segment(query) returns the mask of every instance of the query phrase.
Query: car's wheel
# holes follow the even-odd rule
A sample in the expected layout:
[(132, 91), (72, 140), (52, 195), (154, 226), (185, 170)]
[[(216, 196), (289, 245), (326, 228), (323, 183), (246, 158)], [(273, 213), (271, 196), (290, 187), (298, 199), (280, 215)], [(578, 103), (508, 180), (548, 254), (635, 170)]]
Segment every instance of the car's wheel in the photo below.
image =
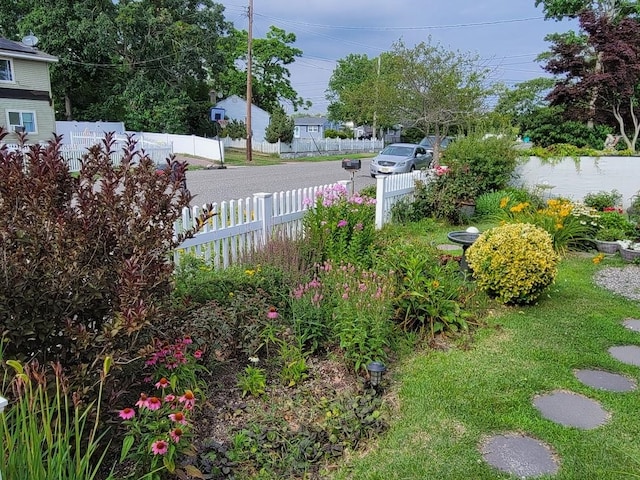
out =
[(411, 165), (410, 172), (416, 171), (415, 170), (415, 165)]

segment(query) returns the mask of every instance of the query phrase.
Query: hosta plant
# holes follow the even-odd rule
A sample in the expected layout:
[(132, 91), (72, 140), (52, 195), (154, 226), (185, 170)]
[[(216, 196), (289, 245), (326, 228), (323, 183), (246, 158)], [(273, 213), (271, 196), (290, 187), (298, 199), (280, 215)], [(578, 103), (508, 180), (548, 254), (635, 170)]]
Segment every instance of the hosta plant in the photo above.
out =
[(552, 237), (542, 228), (526, 223), (513, 223), (499, 226), (488, 230), (481, 235), (467, 251), (467, 260), (479, 287), (502, 302), (514, 304), (524, 304), (534, 302), (545, 289), (555, 280), (559, 258), (554, 249)]

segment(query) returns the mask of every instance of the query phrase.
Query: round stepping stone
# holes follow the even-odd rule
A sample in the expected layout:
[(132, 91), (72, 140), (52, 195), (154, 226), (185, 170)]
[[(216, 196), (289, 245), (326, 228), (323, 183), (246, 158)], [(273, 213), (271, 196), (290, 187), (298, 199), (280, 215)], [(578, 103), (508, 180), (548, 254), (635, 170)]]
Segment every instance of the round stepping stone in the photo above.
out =
[(635, 390), (636, 386), (636, 382), (622, 375), (599, 370), (577, 370), (575, 373), (576, 377), (584, 384), (591, 387), (614, 392), (625, 392)]
[(623, 325), (628, 329), (638, 332), (640, 332), (640, 320), (638, 319), (628, 319), (624, 320)]
[(441, 245), (437, 245), (437, 249), (439, 250), (448, 251), (452, 251), (459, 250), (463, 247), (457, 245), (449, 244), (439, 244)]
[(491, 436), (481, 447), (481, 452), (485, 461), (498, 470), (524, 478), (536, 477), (544, 475), (557, 473), (559, 467), (551, 448), (537, 440), (533, 438), (517, 434)]
[(575, 427), (581, 429), (592, 429), (604, 424), (608, 419), (609, 415), (601, 406), (598, 402), (581, 395), (572, 392), (554, 391), (549, 394), (537, 396), (533, 402), (535, 407), (540, 411), (543, 417), (562, 425)]
[(616, 359), (624, 363), (636, 366), (640, 366), (640, 347), (636, 346), (616, 346), (608, 349), (609, 353)]

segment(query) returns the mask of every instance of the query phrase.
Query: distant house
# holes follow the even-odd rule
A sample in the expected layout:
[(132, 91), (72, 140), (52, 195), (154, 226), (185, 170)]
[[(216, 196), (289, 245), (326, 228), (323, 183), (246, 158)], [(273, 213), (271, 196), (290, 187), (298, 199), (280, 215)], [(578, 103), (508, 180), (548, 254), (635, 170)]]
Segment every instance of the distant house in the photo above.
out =
[[(216, 108), (225, 108), (225, 117), (230, 120), (234, 120), (246, 123), (247, 109), (246, 104), (246, 100), (236, 95), (232, 95), (216, 103)], [(270, 114), (256, 105), (251, 105), (251, 112), (252, 139), (257, 142), (261, 142), (265, 140), (266, 130), (269, 124), (270, 118)]]
[(330, 122), (324, 117), (300, 117), (294, 119), (294, 138), (324, 138), (324, 134), (327, 129), (331, 128)]
[(3, 140), (7, 143), (12, 143), (18, 140), (17, 132), (26, 132), (30, 143), (44, 142), (50, 140), (56, 129), (49, 71), (49, 64), (59, 61), (56, 57), (46, 54), (31, 46), (5, 39), (0, 37), (0, 124), (11, 133)]

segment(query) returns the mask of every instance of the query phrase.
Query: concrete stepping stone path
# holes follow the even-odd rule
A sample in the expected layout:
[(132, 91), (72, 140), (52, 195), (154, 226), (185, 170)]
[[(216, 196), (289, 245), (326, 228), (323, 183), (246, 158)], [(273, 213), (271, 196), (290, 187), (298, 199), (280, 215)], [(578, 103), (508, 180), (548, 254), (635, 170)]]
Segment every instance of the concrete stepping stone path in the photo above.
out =
[[(480, 447), (481, 454), (486, 462), (495, 468), (523, 479), (556, 474), (559, 468), (558, 461), (551, 448), (539, 440), (520, 434), (506, 434), (489, 437)], [(610, 414), (604, 410), (599, 402), (577, 393), (557, 390), (534, 398), (533, 403), (543, 417), (561, 425), (583, 429), (593, 429), (605, 424), (610, 419)], [(637, 381), (620, 374), (594, 369), (582, 369), (574, 371), (575, 376), (584, 384), (593, 388), (614, 392), (628, 392), (637, 389)], [(640, 346), (615, 346), (608, 349), (611, 356), (624, 363), (640, 367)], [(623, 327), (640, 333), (640, 319), (630, 319), (623, 320)]]
[(562, 425), (574, 427), (581, 429), (591, 429), (596, 428), (606, 423), (609, 418), (609, 414), (602, 407), (599, 402), (573, 392), (555, 391), (548, 394), (538, 396), (534, 400), (534, 406), (539, 410), (543, 417)]
[(609, 348), (609, 353), (616, 359), (622, 362), (627, 364), (636, 366), (640, 366), (640, 346), (630, 345), (632, 346), (617, 346)]
[(480, 448), (485, 461), (498, 470), (515, 475), (521, 478), (528, 478), (557, 473), (559, 467), (555, 455), (549, 446), (533, 438), (518, 434), (495, 435), (486, 440)]
[(608, 372), (600, 370), (593, 370), (583, 369), (574, 372), (577, 378), (584, 384), (594, 388), (615, 392), (628, 392), (636, 389), (637, 385), (635, 381), (623, 375)]

